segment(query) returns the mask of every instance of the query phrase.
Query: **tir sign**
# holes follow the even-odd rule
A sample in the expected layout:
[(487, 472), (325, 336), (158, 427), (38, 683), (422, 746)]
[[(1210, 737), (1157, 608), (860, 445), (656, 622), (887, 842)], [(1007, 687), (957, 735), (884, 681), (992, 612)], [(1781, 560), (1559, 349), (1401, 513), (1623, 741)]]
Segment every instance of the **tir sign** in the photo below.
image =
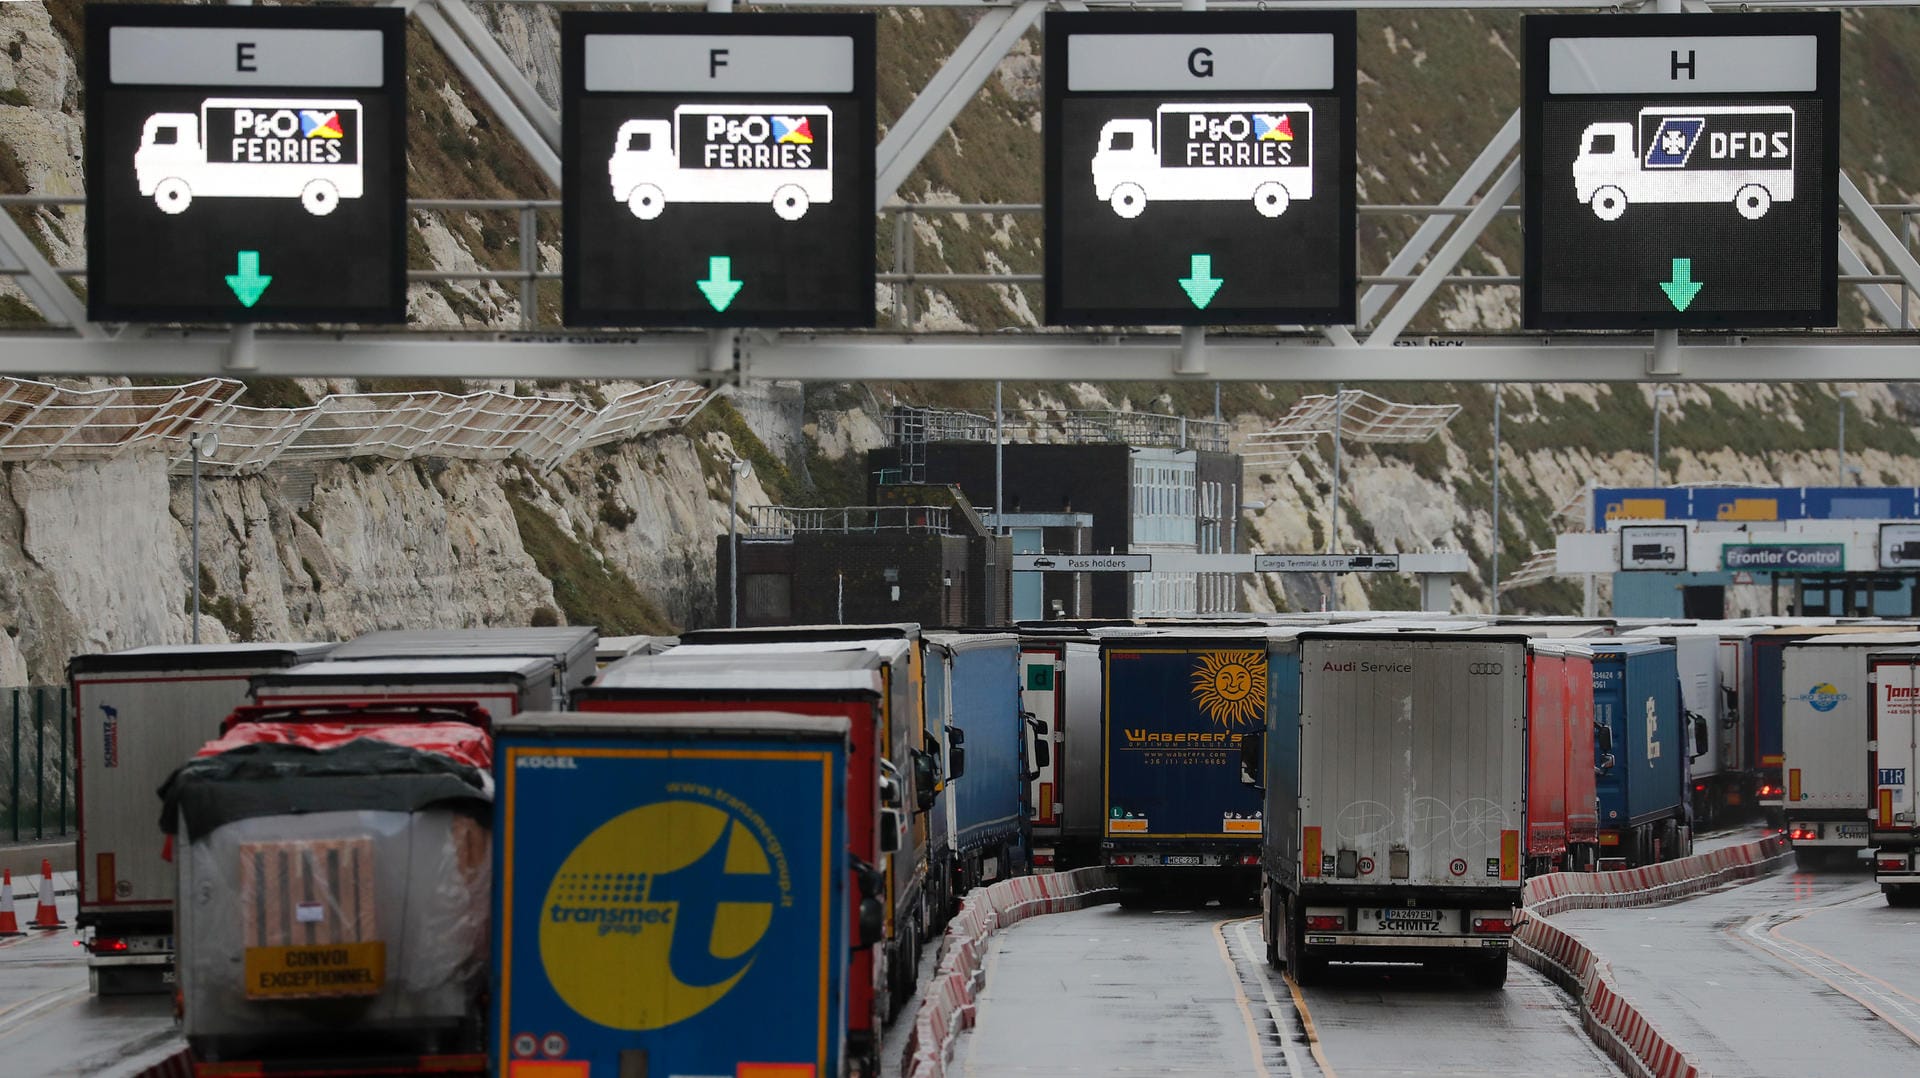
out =
[(89, 317), (117, 321), (401, 323), (405, 321), (405, 16), (398, 10), (90, 5), (87, 9), (86, 143)]
[(1046, 241), (1045, 320), (1052, 325), (1140, 325), (1345, 324), (1354, 320), (1354, 16), (1350, 13), (1052, 13), (1047, 16), (1045, 64)]
[(1641, 16), (1530, 16), (1525, 19), (1525, 322), (1530, 329), (1831, 327), (1837, 320), (1838, 14), (1762, 14)]
[(564, 302), (566, 322), (577, 325), (753, 327), (868, 326), (874, 323), (874, 19), (869, 15), (567, 14), (562, 14)]

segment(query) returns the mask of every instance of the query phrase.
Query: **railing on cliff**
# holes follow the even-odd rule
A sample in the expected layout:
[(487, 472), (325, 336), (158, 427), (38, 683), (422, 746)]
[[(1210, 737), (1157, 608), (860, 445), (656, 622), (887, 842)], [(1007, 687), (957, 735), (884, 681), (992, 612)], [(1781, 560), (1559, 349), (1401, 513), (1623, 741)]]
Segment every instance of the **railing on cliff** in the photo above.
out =
[[(1005, 410), (1000, 426), (1008, 443), (1117, 444), (1140, 448), (1149, 447), (1227, 452), (1230, 426), (1223, 420), (1197, 419), (1141, 411), (1021, 408)], [(996, 423), (992, 417), (961, 411), (897, 406), (889, 415), (889, 437), (893, 445), (907, 450), (909, 443), (968, 442), (993, 443)]]
[(741, 506), (746, 516), (745, 538), (754, 539), (786, 539), (800, 533), (835, 533), (839, 534), (901, 532), (941, 535), (950, 534), (950, 507), (907, 505), (825, 507), (796, 507), (775, 505)]
[(581, 450), (680, 426), (710, 400), (709, 390), (694, 383), (674, 381), (638, 386), (595, 406), (570, 398), (520, 395), (493, 391), (457, 394), (434, 391), (328, 395), (309, 407), (265, 408), (241, 404), (245, 383), (215, 377), (181, 385), (76, 388), (21, 379), (0, 378), (0, 460), (110, 460), (145, 445), (162, 448), (175, 471), (191, 467), (188, 436), (211, 432), (218, 444), (200, 463), (215, 474), (255, 474), (277, 462), (372, 457), (400, 460), (428, 457), (477, 460), (522, 458), (544, 473)]

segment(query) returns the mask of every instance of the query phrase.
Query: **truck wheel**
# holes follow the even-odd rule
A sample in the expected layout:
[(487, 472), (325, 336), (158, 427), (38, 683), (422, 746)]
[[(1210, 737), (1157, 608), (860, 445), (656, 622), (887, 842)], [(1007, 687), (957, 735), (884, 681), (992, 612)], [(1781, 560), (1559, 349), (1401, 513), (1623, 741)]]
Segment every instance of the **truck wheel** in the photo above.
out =
[(1735, 194), (1735, 207), (1742, 217), (1749, 220), (1758, 220), (1766, 215), (1771, 205), (1771, 194), (1765, 187), (1757, 184), (1749, 184), (1741, 187)]
[(1115, 187), (1109, 199), (1110, 206), (1118, 216), (1128, 219), (1137, 218), (1146, 209), (1147, 200), (1146, 193), (1139, 185), (1132, 183), (1122, 183)]
[(639, 184), (629, 194), (626, 201), (631, 213), (640, 220), (652, 220), (658, 218), (665, 209), (664, 193), (654, 184)]
[(1467, 977), (1470, 984), (1476, 988), (1491, 990), (1503, 989), (1508, 976), (1509, 962), (1505, 952), (1495, 955), (1481, 957), (1471, 965), (1467, 971)]
[(1266, 960), (1270, 968), (1279, 969), (1283, 965), (1279, 947), (1279, 935), (1277, 921), (1277, 910), (1269, 909), (1263, 913), (1263, 933), (1265, 940)]
[(1285, 187), (1278, 182), (1268, 181), (1257, 186), (1253, 194), (1253, 205), (1263, 217), (1277, 218), (1285, 212), (1290, 203), (1290, 196)]
[(1887, 885), (1882, 888), (1890, 907), (1909, 908), (1920, 906), (1920, 888), (1912, 885)]
[(1794, 850), (1796, 870), (1805, 873), (1826, 871), (1829, 864), (1826, 850), (1822, 848), (1801, 847)]
[(783, 220), (796, 221), (804, 217), (810, 205), (810, 201), (806, 192), (797, 185), (788, 184), (781, 187), (775, 191), (772, 204), (777, 215)]
[(302, 205), (313, 216), (325, 216), (333, 212), (337, 207), (339, 200), (337, 188), (332, 182), (322, 179), (316, 179), (305, 185), (300, 196)]
[(190, 188), (185, 181), (177, 178), (168, 178), (161, 181), (156, 185), (154, 199), (159, 209), (170, 215), (176, 215), (185, 211), (194, 199)]
[(1589, 201), (1590, 206), (1597, 217), (1604, 221), (1613, 221), (1619, 219), (1624, 213), (1628, 202), (1623, 191), (1616, 186), (1608, 185), (1597, 189)]

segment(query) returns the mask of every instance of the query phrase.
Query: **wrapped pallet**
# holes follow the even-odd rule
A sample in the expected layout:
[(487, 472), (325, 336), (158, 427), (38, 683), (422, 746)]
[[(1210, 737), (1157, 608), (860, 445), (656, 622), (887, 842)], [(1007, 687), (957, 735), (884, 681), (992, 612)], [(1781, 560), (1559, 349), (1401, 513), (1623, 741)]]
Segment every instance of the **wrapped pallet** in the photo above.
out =
[(205, 1062), (437, 1056), (477, 1051), (486, 975), (490, 884), (491, 740), (477, 727), (454, 723), (381, 727), (278, 723), (238, 725), (175, 773), (163, 789), (162, 827), (173, 837), (179, 884), (176, 932), (184, 1031), (195, 1059)]

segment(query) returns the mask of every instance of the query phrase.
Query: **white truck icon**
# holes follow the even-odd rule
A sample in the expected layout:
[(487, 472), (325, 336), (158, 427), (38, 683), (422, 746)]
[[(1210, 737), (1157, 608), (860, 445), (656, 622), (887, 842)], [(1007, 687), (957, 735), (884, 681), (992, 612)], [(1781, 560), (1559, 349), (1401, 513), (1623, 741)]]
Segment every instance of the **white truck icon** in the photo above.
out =
[(830, 107), (805, 105), (683, 105), (674, 110), (673, 119), (633, 119), (620, 124), (608, 166), (612, 195), (641, 220), (657, 219), (669, 203), (769, 203), (779, 217), (790, 222), (801, 219), (812, 204), (833, 201), (832, 112)]
[(184, 212), (196, 197), (296, 198), (316, 217), (332, 213), (340, 199), (363, 197), (361, 104), (352, 100), (210, 98), (203, 102), (199, 113), (157, 113), (146, 118), (134, 163), (138, 190), (170, 216)]
[(1281, 216), (1292, 201), (1312, 198), (1312, 107), (1302, 103), (1261, 103), (1239, 104), (1188, 103), (1159, 105), (1153, 119), (1117, 119), (1104, 124), (1092, 165), (1095, 194), (1123, 218), (1137, 218), (1151, 201), (1250, 201), (1257, 212), (1268, 218)]
[(1598, 122), (1586, 127), (1572, 171), (1576, 197), (1605, 222), (1620, 219), (1629, 203), (1732, 203), (1741, 216), (1751, 221), (1764, 217), (1774, 201), (1789, 202), (1795, 197), (1794, 152), (1795, 116), (1792, 106), (1666, 106), (1641, 109), (1637, 124), (1625, 122)]

